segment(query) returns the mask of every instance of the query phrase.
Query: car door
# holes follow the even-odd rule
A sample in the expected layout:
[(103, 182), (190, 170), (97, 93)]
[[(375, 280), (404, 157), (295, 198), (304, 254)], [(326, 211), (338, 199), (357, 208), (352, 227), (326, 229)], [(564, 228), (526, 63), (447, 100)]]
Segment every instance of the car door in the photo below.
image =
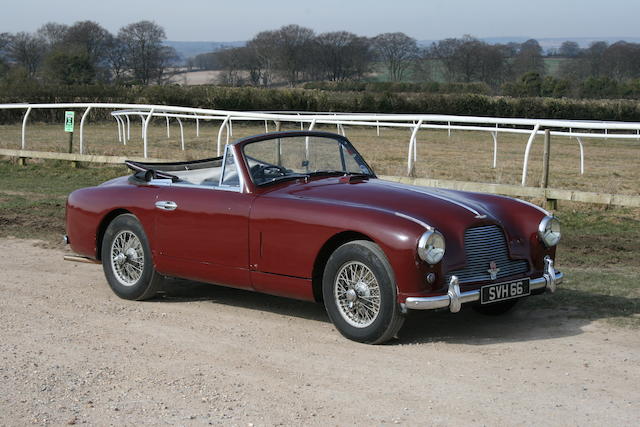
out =
[(249, 215), (254, 195), (243, 192), (237, 173), (237, 166), (230, 150), (226, 151), (220, 185), (212, 186), (191, 185), (176, 183), (164, 186), (160, 189), (156, 206), (156, 232), (158, 259), (157, 269), (163, 274), (242, 288), (251, 289), (251, 283), (249, 271)]

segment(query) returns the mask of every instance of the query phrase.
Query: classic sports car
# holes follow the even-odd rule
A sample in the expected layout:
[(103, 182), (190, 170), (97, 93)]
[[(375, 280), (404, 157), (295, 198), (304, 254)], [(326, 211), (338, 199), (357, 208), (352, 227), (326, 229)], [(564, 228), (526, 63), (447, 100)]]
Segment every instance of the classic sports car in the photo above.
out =
[(379, 179), (346, 138), (332, 133), (304, 131), (270, 133), (242, 139), (226, 146), (223, 157), (180, 163), (155, 163), (126, 162), (134, 174), (70, 193), (67, 204), (67, 241), (78, 255), (69, 259), (101, 262), (108, 282), (115, 294), (126, 299), (141, 300), (151, 298), (161, 289), (164, 277), (178, 277), (299, 299), (323, 302), (331, 321), (344, 336), (360, 342), (381, 343), (397, 335), (408, 310), (447, 308), (457, 313), (465, 303), (485, 314), (503, 314), (522, 297), (554, 290), (564, 275), (554, 269), (555, 250), (560, 238), (559, 221), (539, 207), (523, 201), (500, 196), (402, 185)]

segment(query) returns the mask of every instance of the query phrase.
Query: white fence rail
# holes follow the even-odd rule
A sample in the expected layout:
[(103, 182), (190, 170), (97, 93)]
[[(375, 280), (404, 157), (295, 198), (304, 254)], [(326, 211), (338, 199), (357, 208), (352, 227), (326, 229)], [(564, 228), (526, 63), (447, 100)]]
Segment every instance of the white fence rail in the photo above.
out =
[(181, 148), (185, 151), (184, 130), (182, 120), (194, 120), (198, 136), (201, 121), (221, 121), (216, 142), (216, 153), (220, 154), (223, 141), (227, 144), (233, 133), (233, 121), (264, 121), (265, 131), (269, 131), (269, 123), (299, 123), (301, 128), (313, 129), (318, 124), (336, 125), (337, 132), (345, 134), (344, 125), (354, 126), (375, 127), (379, 136), (381, 127), (411, 129), (407, 152), (407, 174), (412, 175), (418, 158), (417, 145), (417, 136), (420, 130), (431, 129), (466, 131), (477, 131), (490, 133), (493, 140), (493, 168), (497, 167), (498, 137), (499, 133), (512, 133), (529, 135), (523, 154), (521, 185), (526, 185), (530, 152), (536, 136), (544, 133), (544, 129), (550, 129), (551, 135), (575, 137), (580, 151), (580, 173), (584, 174), (584, 138), (640, 139), (640, 122), (619, 122), (483, 117), (423, 114), (372, 114), (281, 112), (247, 112), (154, 105), (104, 103), (67, 103), (63, 104), (0, 104), (0, 109), (23, 110), (21, 150), (27, 149), (27, 128), (29, 115), (35, 109), (84, 109), (79, 127), (80, 154), (84, 154), (85, 147), (84, 128), (90, 112), (99, 109), (110, 110), (117, 124), (119, 141), (126, 145), (131, 135), (131, 117), (138, 117), (141, 122), (144, 158), (148, 157), (148, 126), (153, 117), (165, 118), (168, 136), (170, 119), (178, 120), (181, 131)]

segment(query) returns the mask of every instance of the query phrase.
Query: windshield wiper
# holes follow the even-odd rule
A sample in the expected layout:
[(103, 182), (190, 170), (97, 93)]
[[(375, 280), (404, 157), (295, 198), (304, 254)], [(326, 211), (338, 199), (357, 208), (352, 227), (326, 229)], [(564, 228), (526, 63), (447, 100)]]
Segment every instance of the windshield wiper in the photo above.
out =
[(360, 172), (348, 172), (336, 170), (317, 170), (317, 171), (306, 173), (293, 173), (281, 176), (271, 178), (260, 183), (257, 185), (265, 185), (292, 179), (303, 178), (309, 178), (309, 177), (326, 175), (329, 176), (346, 176), (358, 178), (371, 178), (373, 175)]
[(318, 171), (311, 172), (307, 174), (308, 176), (327, 175), (353, 176), (364, 177), (371, 177), (372, 175), (366, 173), (360, 172), (341, 171), (337, 170), (316, 170)]
[(269, 184), (282, 181), (291, 179), (304, 178), (308, 177), (308, 175), (307, 174), (295, 173), (291, 173), (293, 174), (289, 174), (272, 178), (264, 181), (258, 184), (258, 185), (262, 185)]

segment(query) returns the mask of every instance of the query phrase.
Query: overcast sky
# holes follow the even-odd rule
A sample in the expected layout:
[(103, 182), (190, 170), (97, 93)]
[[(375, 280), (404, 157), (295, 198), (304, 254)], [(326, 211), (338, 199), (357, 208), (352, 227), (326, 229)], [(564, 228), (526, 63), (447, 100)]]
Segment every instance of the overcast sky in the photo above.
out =
[(524, 36), (533, 38), (556, 37), (640, 37), (638, 20), (640, 15), (640, 2), (636, 0), (439, 0), (321, 0), (314, 2), (299, 0), (261, 0), (257, 1), (235, 0), (100, 0), (2, 0), (0, 12), (0, 32), (34, 31), (44, 23), (50, 21), (69, 24), (79, 20), (94, 20), (115, 34), (124, 25), (141, 20), (152, 20), (165, 28), (169, 41), (237, 41), (248, 40), (260, 31), (273, 29), (293, 23), (312, 28), (317, 32), (348, 30), (359, 35), (372, 36), (380, 33), (401, 31), (419, 40), (448, 38), (469, 34), (480, 37)]

